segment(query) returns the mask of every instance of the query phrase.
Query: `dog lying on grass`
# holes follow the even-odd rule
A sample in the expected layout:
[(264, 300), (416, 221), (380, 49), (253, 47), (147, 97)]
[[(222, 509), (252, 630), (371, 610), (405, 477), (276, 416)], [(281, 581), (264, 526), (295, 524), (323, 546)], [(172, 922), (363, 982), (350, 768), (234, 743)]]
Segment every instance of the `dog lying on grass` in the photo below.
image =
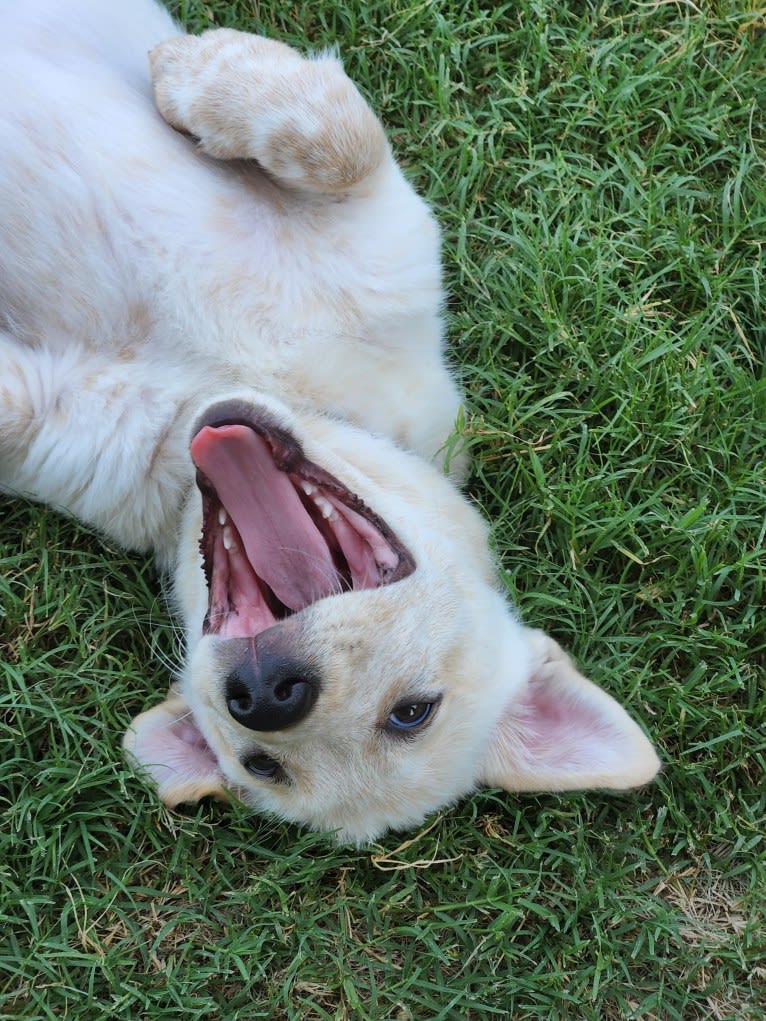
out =
[(124, 743), (169, 805), (230, 792), (257, 808), (359, 842), (420, 822), (426, 814), (486, 783), (512, 791), (634, 787), (652, 779), (659, 761), (641, 729), (609, 695), (584, 678), (551, 637), (522, 625), (499, 591), (482, 521), (444, 472), (441, 455), (459, 407), (459, 394), (443, 362), (438, 231), (428, 210), (402, 177), (379, 122), (331, 54), (307, 59), (281, 43), (222, 28), (187, 37), (152, 0), (110, 5), (97, 0), (32, 0), (27, 5), (3, 4), (0, 205), (0, 485), (64, 509), (130, 548), (152, 552), (170, 576), (186, 639), (185, 665), (165, 701), (134, 719)]

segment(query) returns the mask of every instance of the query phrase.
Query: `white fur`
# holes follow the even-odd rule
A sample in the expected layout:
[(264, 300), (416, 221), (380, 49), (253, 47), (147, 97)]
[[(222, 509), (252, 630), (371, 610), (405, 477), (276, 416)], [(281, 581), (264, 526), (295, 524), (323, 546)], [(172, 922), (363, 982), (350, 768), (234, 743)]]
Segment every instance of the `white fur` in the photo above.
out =
[[(285, 46), (227, 31), (188, 38), (152, 0), (112, 5), (96, 0), (35, 0), (24, 5), (0, 1), (0, 97), (0, 487), (59, 506), (132, 548), (150, 551), (175, 573), (174, 589), (187, 636), (187, 664), (167, 702), (137, 718), (127, 740), (133, 756), (146, 765), (168, 803), (229, 789), (261, 808), (356, 841), (370, 839), (389, 826), (409, 826), (485, 781), (522, 788), (627, 787), (649, 781), (659, 763), (639, 728), (611, 698), (581, 677), (553, 641), (523, 627), (499, 596), (480, 517), (435, 466), (459, 408), (458, 393), (443, 362), (438, 230), (427, 208), (403, 178), (373, 115), (330, 54), (306, 61)], [(302, 444), (308, 455), (382, 515), (416, 558), (412, 576), (379, 589), (325, 598), (286, 621), (296, 648), (321, 666), (324, 690), (308, 719), (292, 729), (258, 736), (258, 748), (279, 758), (293, 779), (289, 785), (254, 780), (242, 767), (255, 739), (225, 710), (221, 640), (201, 633), (208, 599), (197, 552), (201, 516), (188, 449), (191, 424), (206, 406), (232, 394), (276, 416)], [(376, 726), (396, 699), (427, 690), (442, 698), (432, 723), (411, 741), (390, 741)], [(217, 758), (211, 769), (172, 738), (189, 709)], [(545, 685), (553, 685), (572, 718), (552, 713)]]

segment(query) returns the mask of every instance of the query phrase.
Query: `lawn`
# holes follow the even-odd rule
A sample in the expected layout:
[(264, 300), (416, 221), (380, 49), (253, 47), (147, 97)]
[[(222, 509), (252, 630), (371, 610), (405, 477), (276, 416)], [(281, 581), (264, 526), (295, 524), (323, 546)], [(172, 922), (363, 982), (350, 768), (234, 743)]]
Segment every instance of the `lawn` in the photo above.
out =
[(505, 585), (528, 622), (544, 627), (575, 654), (589, 674), (629, 707), (661, 749), (664, 771), (654, 786), (631, 794), (510, 795), (483, 791), (411, 834), (356, 851), (233, 807), (204, 805), (184, 815), (163, 811), (121, 760), (120, 736), (131, 716), (164, 691), (180, 645), (152, 568), (49, 511), (9, 500), (0, 503), (0, 801), (0, 1017), (29, 1019), (227, 1019), (418, 1021), (492, 1019), (766, 1019), (766, 8), (757, 0), (520, 0), (498, 5), (472, 0), (181, 1), (173, 7), (193, 30), (225, 24), (316, 47), (338, 43), (350, 72), (383, 118), (396, 152), (443, 225), (450, 352), (468, 393), (462, 430), (475, 458), (468, 491), (494, 524), (493, 539)]

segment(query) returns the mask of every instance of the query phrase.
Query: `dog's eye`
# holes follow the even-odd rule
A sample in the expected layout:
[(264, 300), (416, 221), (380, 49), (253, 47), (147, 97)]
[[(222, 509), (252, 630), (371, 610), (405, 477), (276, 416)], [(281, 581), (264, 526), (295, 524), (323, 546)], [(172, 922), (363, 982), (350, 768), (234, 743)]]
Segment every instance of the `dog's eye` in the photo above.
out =
[(243, 764), (245, 769), (255, 777), (259, 779), (265, 779), (272, 780), (276, 782), (286, 782), (287, 778), (279, 762), (264, 753), (257, 753), (245, 760)]
[(426, 701), (410, 703), (403, 703), (397, 706), (390, 715), (389, 722), (392, 729), (399, 731), (412, 731), (423, 725), (432, 713), (435, 703)]

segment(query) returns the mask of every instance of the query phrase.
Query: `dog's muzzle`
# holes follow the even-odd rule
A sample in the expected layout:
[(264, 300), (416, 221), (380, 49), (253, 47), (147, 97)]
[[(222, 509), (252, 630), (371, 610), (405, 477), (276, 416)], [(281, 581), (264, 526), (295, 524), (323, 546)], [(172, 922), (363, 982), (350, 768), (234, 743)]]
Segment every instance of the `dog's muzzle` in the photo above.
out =
[(276, 626), (265, 631), (254, 638), (231, 639), (227, 641), (227, 656), (232, 664), (226, 677), (225, 694), (228, 711), (235, 721), (250, 730), (265, 732), (281, 730), (298, 723), (310, 713), (318, 697), (321, 685), (318, 674), (286, 650), (282, 627)]

